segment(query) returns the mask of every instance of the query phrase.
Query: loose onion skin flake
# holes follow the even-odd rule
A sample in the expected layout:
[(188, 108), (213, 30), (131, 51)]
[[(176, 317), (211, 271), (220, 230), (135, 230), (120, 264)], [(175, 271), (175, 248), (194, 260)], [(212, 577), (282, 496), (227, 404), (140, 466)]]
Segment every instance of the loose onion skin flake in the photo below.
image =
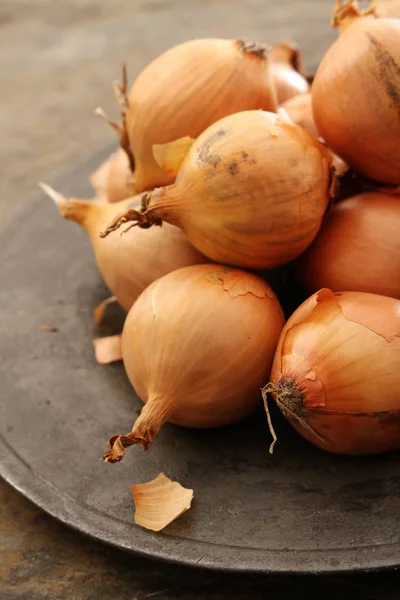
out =
[(103, 234), (103, 238), (129, 220), (141, 227), (148, 228), (166, 221), (181, 228), (190, 242), (203, 254), (214, 261), (240, 267), (257, 269), (270, 268), (288, 262), (305, 250), (316, 236), (328, 205), (332, 179), (331, 152), (300, 127), (294, 125), (284, 111), (279, 114), (257, 111), (248, 111), (229, 116), (208, 128), (192, 145), (180, 167), (175, 184), (154, 190), (144, 196), (144, 211), (128, 210), (112, 221)]
[(357, 291), (374, 293), (400, 299), (400, 197), (377, 192), (368, 192), (353, 197), (333, 205), (330, 213), (316, 239), (311, 246), (296, 262), (298, 278), (310, 292), (314, 292), (325, 286), (335, 292), (344, 291)]
[(105, 365), (122, 360), (121, 335), (117, 333), (117, 335), (108, 336), (94, 339), (93, 342), (95, 353), (96, 361), (100, 364)]
[(271, 373), (271, 383), (264, 387), (263, 394), (268, 415), (267, 393), (271, 393), (283, 414), (303, 437), (320, 448), (333, 453), (354, 455), (361, 454), (376, 454), (400, 448), (400, 301), (382, 296), (357, 292), (334, 293), (327, 289), (322, 289), (303, 303), (288, 320), (281, 334)]
[(108, 462), (116, 462), (122, 459), (128, 446), (141, 443), (146, 450), (163, 424), (169, 421), (185, 427), (204, 428), (216, 427), (240, 421), (254, 412), (260, 401), (259, 391), (270, 368), (284, 319), (279, 302), (269, 285), (257, 275), (219, 265), (208, 264), (189, 267), (171, 273), (155, 282), (144, 291), (129, 312), (123, 329), (122, 352), (127, 374), (138, 395), (145, 404), (130, 434), (111, 436), (104, 460)]
[(386, 184), (400, 185), (400, 121), (399, 114), (400, 92), (400, 19), (375, 19), (369, 10), (360, 12), (356, 2), (343, 3), (338, 1), (335, 8), (333, 24), (341, 29), (339, 38), (330, 48), (322, 60), (313, 81), (312, 94), (314, 117), (319, 132), (330, 148), (355, 170), (367, 177)]
[(155, 227), (149, 232), (136, 228), (123, 236), (112, 236), (104, 241), (100, 239), (99, 234), (109, 221), (128, 207), (134, 206), (139, 210), (142, 197), (136, 196), (114, 204), (99, 203), (77, 199), (67, 199), (45, 184), (41, 184), (42, 189), (55, 201), (62, 216), (82, 226), (87, 232), (91, 241), (98, 268), (107, 286), (123, 308), (129, 310), (133, 303), (143, 290), (155, 280), (173, 270), (189, 265), (208, 262), (186, 239), (181, 230), (168, 224), (162, 227)]
[(134, 158), (136, 189), (140, 192), (174, 182), (174, 175), (163, 170), (156, 162), (153, 155), (153, 145), (167, 143), (185, 136), (195, 138), (213, 123), (228, 115), (245, 110), (260, 109), (275, 111), (277, 107), (275, 88), (270, 70), (269, 51), (265, 45), (238, 40), (216, 39), (200, 39), (186, 42), (168, 50), (146, 67), (134, 82), (123, 109), (123, 121), (125, 125), (125, 135)]
[(136, 484), (131, 486), (132, 493), (136, 508), (135, 513), (135, 523), (147, 529), (158, 532), (163, 529), (182, 514), (190, 508), (193, 497), (193, 490), (184, 488), (177, 482), (173, 482), (161, 472), (154, 480), (141, 484)]

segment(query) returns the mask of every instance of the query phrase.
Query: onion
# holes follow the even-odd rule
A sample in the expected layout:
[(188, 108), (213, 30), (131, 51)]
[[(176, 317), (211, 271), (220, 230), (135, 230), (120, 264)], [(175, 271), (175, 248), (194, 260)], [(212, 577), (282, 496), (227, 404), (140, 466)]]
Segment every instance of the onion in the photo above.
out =
[(133, 220), (143, 228), (166, 221), (182, 228), (190, 242), (201, 252), (212, 260), (237, 266), (260, 269), (286, 263), (297, 256), (308, 247), (318, 232), (329, 198), (331, 154), (327, 149), (301, 128), (294, 125), (285, 114), (276, 114), (260, 111), (246, 111), (225, 118), (208, 128), (193, 144), (182, 164), (175, 184), (154, 191), (146, 195), (144, 212), (129, 210), (115, 219), (102, 235), (106, 236), (125, 222)]
[(313, 111), (318, 130), (330, 148), (361, 174), (377, 181), (389, 184), (400, 184), (400, 121), (399, 114), (400, 92), (400, 19), (373, 19), (359, 11), (354, 1), (343, 6), (338, 1), (333, 23), (341, 28), (339, 39), (329, 48), (318, 69), (312, 87)]
[(168, 421), (187, 427), (204, 428), (221, 426), (241, 420), (251, 414), (259, 404), (259, 390), (270, 368), (278, 339), (284, 323), (284, 317), (279, 302), (269, 285), (256, 275), (219, 265), (209, 264), (193, 266), (178, 270), (156, 281), (143, 292), (128, 314), (122, 336), (122, 353), (127, 374), (139, 397), (146, 403), (130, 434), (121, 436), (116, 435), (111, 438), (104, 460), (114, 462), (121, 460), (128, 445), (141, 443), (146, 449), (163, 424)]
[(128, 235), (103, 240), (99, 240), (99, 233), (109, 221), (123, 209), (132, 206), (140, 207), (140, 197), (130, 198), (115, 204), (97, 203), (75, 199), (67, 199), (45, 184), (41, 184), (42, 189), (56, 201), (61, 215), (67, 220), (71, 220), (84, 227), (90, 238), (99, 270), (107, 286), (123, 308), (128, 310), (139, 295), (150, 283), (173, 270), (189, 265), (208, 262), (206, 258), (190, 245), (181, 231), (176, 227), (170, 225), (154, 228), (148, 232), (136, 228)]
[(400, 298), (400, 198), (375, 192), (361, 194), (333, 206), (328, 218), (316, 239), (308, 250), (298, 259), (297, 268), (301, 280), (312, 293), (323, 287), (328, 287), (334, 291), (362, 291)]
[(329, 289), (322, 289), (303, 303), (289, 319), (281, 334), (271, 373), (271, 383), (264, 388), (263, 395), (272, 392), (278, 406), (297, 431), (312, 443), (327, 451), (342, 454), (373, 454), (400, 448), (400, 302), (392, 298), (359, 292), (332, 293)]
[(152, 152), (153, 145), (170, 142), (184, 136), (196, 137), (214, 122), (227, 115), (249, 109), (277, 110), (276, 97), (269, 70), (268, 49), (263, 45), (240, 41), (217, 39), (200, 39), (181, 44), (165, 52), (155, 60), (139, 75), (130, 91), (123, 120), (126, 124), (126, 132), (135, 163), (136, 188), (138, 192), (174, 182), (174, 178), (157, 165)]
[(312, 102), (311, 93), (306, 93), (294, 96), (285, 102), (282, 106), (294, 124), (298, 125), (307, 131), (317, 139), (319, 137), (319, 133), (315, 124), (312, 108)]
[(135, 191), (134, 177), (130, 169), (129, 160), (123, 148), (120, 148), (103, 162), (97, 170), (90, 177), (91, 182), (96, 192), (96, 200), (108, 202), (118, 202), (134, 195)]
[(300, 54), (297, 45), (291, 42), (281, 42), (270, 51), (270, 56), (272, 75), (276, 90), (278, 104), (282, 104), (291, 98), (309, 91), (309, 85), (306, 79), (302, 74)]

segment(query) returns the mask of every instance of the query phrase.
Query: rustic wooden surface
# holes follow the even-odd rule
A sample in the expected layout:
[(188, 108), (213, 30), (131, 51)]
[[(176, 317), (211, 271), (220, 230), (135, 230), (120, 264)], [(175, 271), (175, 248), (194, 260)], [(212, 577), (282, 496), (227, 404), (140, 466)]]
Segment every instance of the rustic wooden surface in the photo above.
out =
[[(110, 84), (118, 75), (122, 61), (127, 61), (131, 78), (150, 60), (167, 47), (191, 37), (215, 36), (255, 38), (273, 43), (283, 38), (294, 38), (300, 42), (309, 68), (314, 67), (334, 36), (327, 26), (332, 3), (328, 0), (279, 0), (275, 2), (262, 0), (60, 0), (2, 0), (0, 7), (0, 121), (2, 129), (2, 143), (0, 147), (0, 222), (2, 226), (29, 200), (39, 179), (51, 182), (68, 166), (99, 150), (114, 139), (111, 131), (93, 115), (94, 106), (101, 105), (110, 115), (118, 116)], [(349, 579), (299, 579), (221, 575), (152, 562), (106, 548), (57, 523), (1, 481), (0, 488), (0, 600), (77, 599), (128, 600), (189, 600), (234, 598), (239, 599), (279, 597), (294, 593), (301, 598), (369, 598), (400, 598), (397, 574)]]

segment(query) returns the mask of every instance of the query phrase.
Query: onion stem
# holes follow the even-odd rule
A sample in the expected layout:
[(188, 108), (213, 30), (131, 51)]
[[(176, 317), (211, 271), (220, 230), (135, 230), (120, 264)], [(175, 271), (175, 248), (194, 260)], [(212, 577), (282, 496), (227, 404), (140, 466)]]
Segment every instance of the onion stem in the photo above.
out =
[(123, 213), (118, 214), (106, 228), (105, 230), (100, 233), (100, 237), (103, 238), (107, 237), (110, 233), (119, 229), (124, 224), (131, 221), (134, 221), (129, 227), (122, 232), (125, 233), (134, 226), (138, 226), (144, 229), (150, 228), (153, 225), (161, 225), (162, 221), (159, 219), (150, 215), (147, 211), (148, 205), (150, 198), (149, 194), (145, 193), (142, 197), (141, 204), (141, 209), (131, 208), (128, 207)]
[(113, 86), (117, 101), (121, 108), (121, 122), (118, 124), (109, 119), (109, 118), (103, 109), (98, 106), (94, 112), (105, 120), (119, 136), (121, 148), (125, 151), (128, 158), (131, 171), (134, 172), (135, 168), (135, 164), (134, 157), (129, 144), (126, 125), (126, 114), (129, 107), (129, 103), (127, 93), (127, 70), (125, 62), (122, 67), (122, 82), (114, 82)]

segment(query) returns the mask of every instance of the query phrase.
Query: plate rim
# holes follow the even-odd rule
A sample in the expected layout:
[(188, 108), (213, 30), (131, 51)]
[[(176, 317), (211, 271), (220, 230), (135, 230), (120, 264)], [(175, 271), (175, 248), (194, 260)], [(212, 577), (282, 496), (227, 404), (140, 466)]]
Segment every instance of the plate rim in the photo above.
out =
[[(74, 530), (108, 546), (150, 559), (186, 566), (228, 573), (274, 574), (281, 575), (335, 575), (373, 572), (398, 569), (399, 561), (393, 552), (393, 561), (389, 562), (386, 557), (384, 564), (381, 557), (383, 549), (397, 548), (400, 553), (400, 544), (396, 543), (373, 546), (342, 548), (330, 548), (326, 550), (308, 549), (297, 550), (283, 549), (279, 551), (222, 545), (182, 538), (179, 538), (179, 555), (173, 552), (178, 538), (164, 535), (162, 539), (165, 549), (159, 550), (153, 542), (161, 533), (146, 532), (147, 542), (139, 548), (117, 542), (98, 533), (90, 523), (85, 525), (85, 512), (96, 514), (96, 520), (103, 524), (102, 530), (112, 532), (109, 527), (110, 522), (114, 524), (119, 520), (101, 511), (97, 511), (90, 507), (85, 507), (70, 496), (61, 492), (58, 488), (36, 473), (32, 469), (4, 439), (0, 433), (0, 476), (17, 491), (42, 510), (58, 521)], [(290, 557), (297, 555), (304, 559), (304, 568), (298, 560), (293, 568), (287, 568), (286, 561), (280, 565), (278, 557), (283, 554)], [(318, 553), (320, 565), (313, 569), (308, 565)], [(71, 507), (78, 518), (76, 523), (68, 517)], [(328, 561), (327, 557), (336, 559), (335, 565)], [(359, 559), (362, 554), (369, 555), (369, 559)], [(218, 550), (207, 554), (211, 547)], [(191, 557), (192, 553), (201, 555), (195, 558)], [(123, 527), (127, 525), (125, 521), (120, 521)], [(355, 566), (355, 556), (359, 560)], [(54, 488), (59, 493), (54, 495)], [(137, 527), (132, 520), (132, 527)], [(133, 533), (132, 540), (136, 537)]]

